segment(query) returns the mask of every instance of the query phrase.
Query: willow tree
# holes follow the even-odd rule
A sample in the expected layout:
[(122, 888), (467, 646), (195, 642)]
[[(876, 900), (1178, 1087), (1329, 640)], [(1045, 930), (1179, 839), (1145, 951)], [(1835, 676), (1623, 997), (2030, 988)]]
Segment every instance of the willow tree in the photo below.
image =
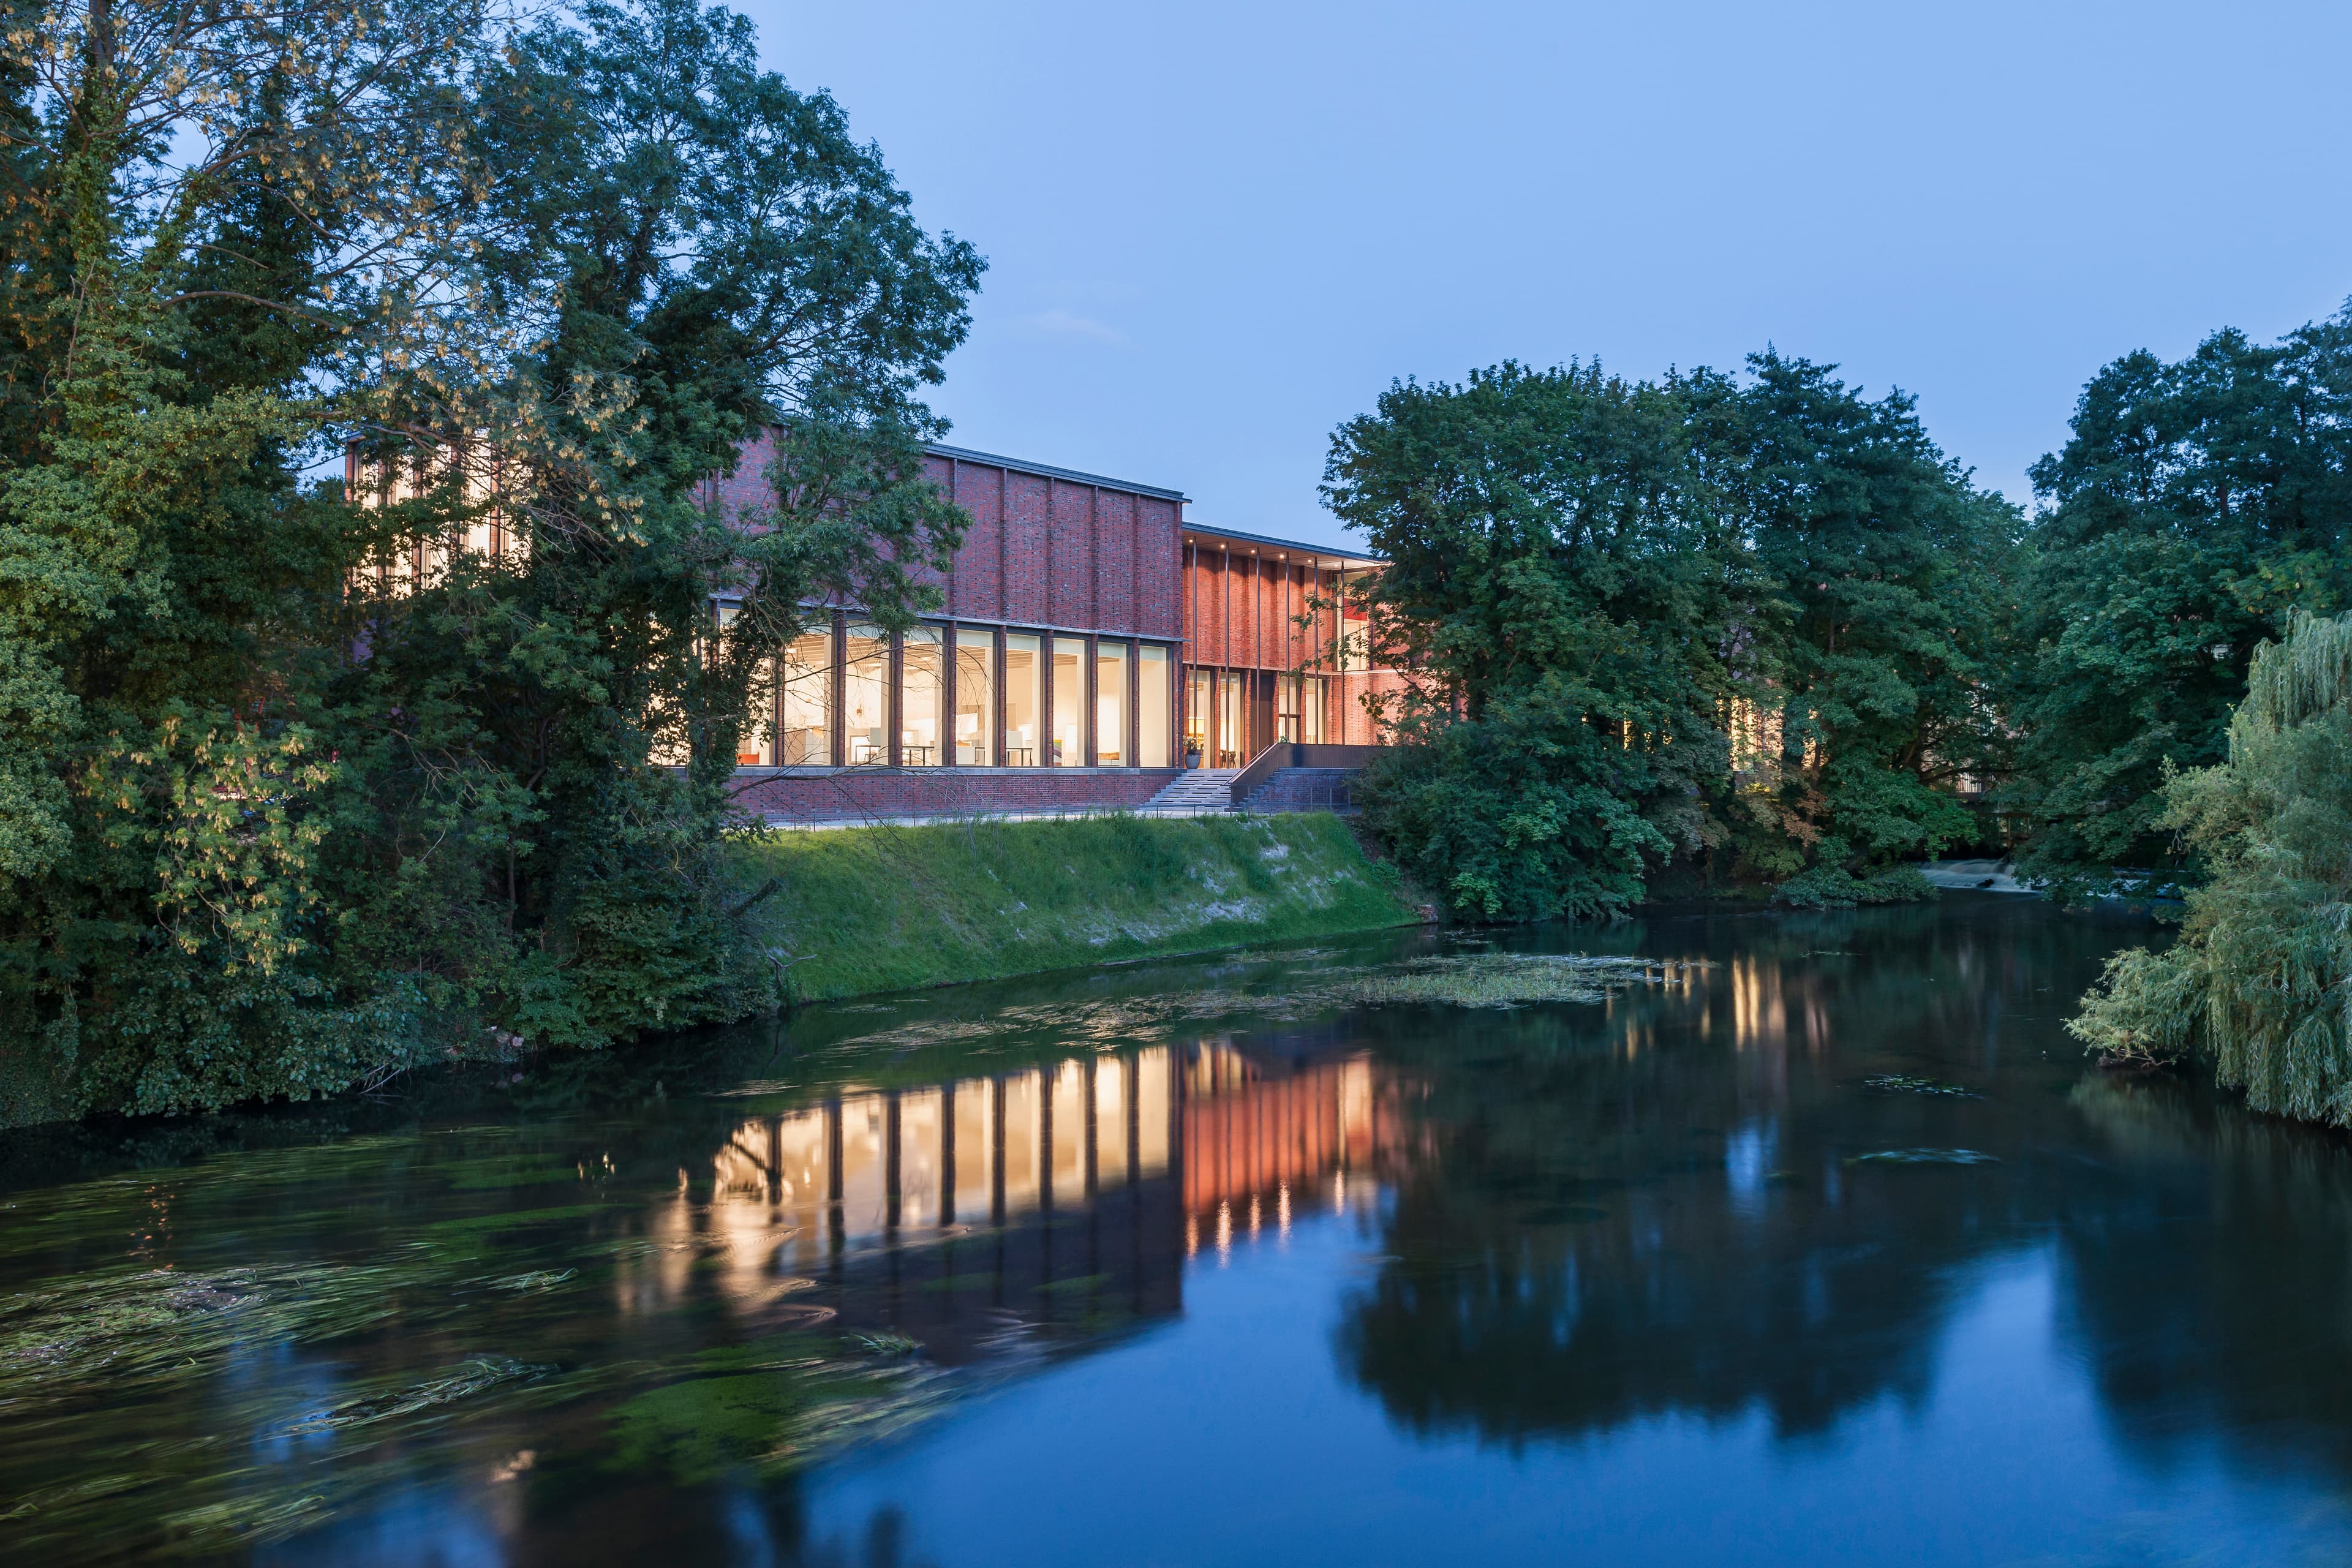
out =
[(2070, 1029), (2094, 1049), (2124, 1060), (2150, 1061), (2194, 1056), (2210, 1061), (2221, 1083), (2243, 1089), (2255, 1110), (2352, 1127), (2352, 614), (2327, 619), (2297, 614), (2284, 642), (2262, 642), (2252, 655), (2247, 693), (2231, 719), (2226, 761), (2168, 780), (2161, 825), (2180, 833), (2212, 869), (2210, 881), (2189, 895), (2180, 940), (2161, 953), (2137, 948), (2116, 957)]
[(2054, 878), (2102, 879), (2112, 866), (2184, 868), (2176, 838), (2163, 826), (2165, 770), (2211, 767), (2224, 757), (2232, 707), (2244, 696), (2252, 651), (2296, 607), (2328, 613), (2352, 603), (2352, 310), (2263, 344), (2232, 330), (2215, 332), (2177, 363), (2140, 351), (2107, 364), (2082, 390), (2065, 447), (2036, 463), (2031, 478), (2045, 506), (2030, 531), (2035, 561), (2020, 609), (2021, 654), (2009, 718), (2018, 738), (2010, 807), (2035, 826), (2028, 863)]

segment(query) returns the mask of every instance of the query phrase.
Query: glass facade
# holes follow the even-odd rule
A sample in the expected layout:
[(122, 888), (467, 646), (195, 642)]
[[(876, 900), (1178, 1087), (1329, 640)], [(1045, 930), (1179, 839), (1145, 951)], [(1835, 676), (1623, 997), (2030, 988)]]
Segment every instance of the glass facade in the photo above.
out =
[(942, 722), (945, 698), (942, 631), (940, 627), (918, 626), (907, 631), (901, 638), (901, 682), (898, 760), (901, 765), (917, 767), (944, 764)]
[(1171, 766), (1170, 750), (1171, 743), (1171, 681), (1172, 666), (1168, 647), (1145, 645), (1139, 647), (1138, 698), (1137, 707), (1138, 765), (1155, 768)]
[[(871, 623), (819, 626), (790, 642), (761, 672), (736, 756), (739, 766), (1169, 767), (1172, 763), (1177, 652), (1169, 645), (926, 623), (896, 637)], [(657, 747), (657, 763), (685, 766), (683, 752)], [(1209, 705), (1202, 700), (1187, 722), (1197, 725)]]
[(996, 764), (997, 735), (995, 707), (995, 633), (984, 628), (961, 627), (956, 632), (953, 761), (960, 766), (992, 766)]
[(1221, 767), (1242, 767), (1248, 760), (1244, 752), (1248, 742), (1244, 731), (1245, 710), (1244, 674), (1237, 670), (1218, 671), (1215, 712), (1215, 757), (1211, 765)]
[(1210, 742), (1210, 726), (1213, 712), (1213, 675), (1211, 670), (1194, 668), (1187, 673), (1185, 712), (1185, 746), (1188, 753), (1198, 753), (1202, 766), (1214, 766), (1214, 752)]
[(832, 762), (833, 637), (830, 625), (806, 633), (788, 645), (783, 657), (779, 707), (779, 761), (782, 765), (824, 764)]
[(1036, 635), (1008, 633), (1005, 637), (1003, 716), (1004, 765), (1020, 767), (1042, 765), (1044, 755), (1043, 700), (1043, 639)]
[(1318, 743), (1323, 738), (1324, 677), (1285, 675), (1277, 677), (1277, 738), (1283, 741)]
[(880, 765), (887, 763), (889, 743), (890, 651), (888, 636), (878, 627), (853, 623), (846, 629), (843, 685), (845, 762), (851, 765)]
[(1097, 640), (1096, 647), (1095, 763), (1101, 766), (1129, 766), (1129, 646), (1122, 642)]
[(1087, 673), (1085, 638), (1055, 636), (1053, 641), (1053, 660), (1050, 692), (1052, 716), (1046, 764), (1054, 766), (1084, 766), (1087, 761)]

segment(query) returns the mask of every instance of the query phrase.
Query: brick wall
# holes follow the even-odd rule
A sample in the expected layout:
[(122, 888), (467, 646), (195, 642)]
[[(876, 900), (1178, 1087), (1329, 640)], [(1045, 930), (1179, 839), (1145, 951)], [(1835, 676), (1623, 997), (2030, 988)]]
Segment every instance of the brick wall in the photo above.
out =
[(1334, 598), (1337, 576), (1260, 546), (1253, 555), (1248, 545), (1228, 546), (1203, 541), (1185, 548), (1181, 561), (1181, 599), (1190, 615), (1185, 657), (1188, 662), (1225, 668), (1293, 670), (1325, 654), (1334, 636), (1335, 611), (1322, 611), (1313, 631), (1295, 624), (1313, 597)]
[[(1151, 494), (1087, 479), (1041, 473), (974, 457), (933, 452), (925, 458), (925, 471), (970, 518), (966, 534), (946, 574), (929, 574), (942, 589), (949, 615), (976, 620), (1066, 627), (1173, 640), (1183, 629), (1176, 595), (1181, 503), (1171, 495)], [(768, 503), (765, 468), (773, 457), (773, 440), (765, 434), (745, 445), (735, 473), (708, 484), (705, 493), (724, 510), (739, 515)]]
[(1069, 769), (1023, 771), (856, 768), (804, 772), (737, 774), (734, 800), (740, 808), (774, 821), (836, 821), (895, 816), (930, 816), (990, 811), (1119, 809), (1140, 805), (1178, 775), (1173, 769)]
[(1173, 498), (1027, 471), (975, 459), (933, 454), (926, 462), (932, 478), (974, 521), (946, 582), (950, 613), (958, 616), (1022, 625), (1046, 625), (1168, 639), (1180, 636), (1182, 622), (1173, 595), (1181, 508)]

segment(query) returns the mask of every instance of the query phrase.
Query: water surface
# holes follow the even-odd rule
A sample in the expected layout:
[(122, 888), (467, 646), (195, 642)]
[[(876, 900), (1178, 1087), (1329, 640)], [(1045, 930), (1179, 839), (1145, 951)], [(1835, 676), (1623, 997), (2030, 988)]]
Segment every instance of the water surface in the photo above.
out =
[[(2126, 1564), (2352, 1562), (2352, 1151), (2341, 1138), (2252, 1117), (2200, 1086), (2088, 1072), (2060, 1021), (2108, 951), (2152, 932), (1991, 895), (1948, 894), (1933, 908), (1836, 915), (1694, 914), (1475, 943), (1417, 933), (848, 1004), (632, 1056), (528, 1064), (517, 1082), (441, 1077), (377, 1100), (0, 1140), (0, 1543), (7, 1560), (396, 1563), (984, 1564), (1423, 1563)], [(1502, 953), (1641, 954), (1596, 1000), (1480, 1001), (1595, 994), (1590, 974), (1536, 985)]]

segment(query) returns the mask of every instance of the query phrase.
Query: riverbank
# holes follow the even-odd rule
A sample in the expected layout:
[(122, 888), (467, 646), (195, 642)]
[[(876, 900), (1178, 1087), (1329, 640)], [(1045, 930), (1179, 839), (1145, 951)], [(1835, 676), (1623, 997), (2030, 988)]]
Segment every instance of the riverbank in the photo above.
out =
[(757, 908), (767, 942), (788, 965), (793, 997), (800, 1002), (985, 979), (1238, 945), (1286, 942), (1417, 923), (1423, 916), (1404, 896), (1393, 868), (1370, 858), (1348, 825), (1327, 814), (1161, 819), (1125, 816), (1026, 823), (983, 819), (951, 825), (880, 826), (820, 833), (772, 833), (745, 842), (739, 850), (746, 891), (776, 884)]

